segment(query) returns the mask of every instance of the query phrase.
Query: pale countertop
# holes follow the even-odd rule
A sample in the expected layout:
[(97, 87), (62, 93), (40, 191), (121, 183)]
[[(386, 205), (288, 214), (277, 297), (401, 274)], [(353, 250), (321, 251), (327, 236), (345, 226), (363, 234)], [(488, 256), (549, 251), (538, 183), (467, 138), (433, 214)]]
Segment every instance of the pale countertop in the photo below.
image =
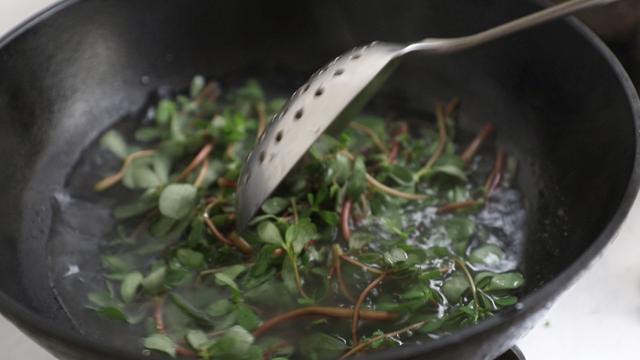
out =
[[(571, 289), (564, 294), (542, 321), (530, 334), (518, 343), (528, 360), (580, 359), (584, 360), (617, 359), (640, 359), (640, 221), (640, 207), (637, 202), (615, 241)], [(52, 360), (55, 359), (22, 334), (10, 323), (0, 316), (0, 347), (3, 359)], [(53, 0), (0, 0), (0, 34), (5, 33), (33, 13), (54, 2)]]

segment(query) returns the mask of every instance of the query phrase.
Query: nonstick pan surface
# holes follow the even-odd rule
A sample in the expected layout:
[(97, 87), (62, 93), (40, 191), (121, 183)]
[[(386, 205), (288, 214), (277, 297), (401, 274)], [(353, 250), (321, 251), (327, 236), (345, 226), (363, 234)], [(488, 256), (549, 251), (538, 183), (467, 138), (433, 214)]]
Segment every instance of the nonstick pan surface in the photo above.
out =
[[(128, 352), (106, 338), (81, 335), (68, 318), (50, 287), (49, 248), (53, 195), (63, 187), (84, 149), (118, 119), (140, 110), (153, 91), (160, 86), (183, 88), (195, 72), (226, 79), (253, 77), (269, 79), (282, 88), (295, 89), (316, 68), (348, 48), (374, 40), (407, 41), (429, 36), (454, 36), (475, 32), (535, 10), (538, 6), (524, 1), (409, 0), (401, 2), (373, 0), (364, 5), (357, 1), (255, 1), (173, 0), (160, 2), (151, 0), (89, 0), (65, 1), (35, 17), (0, 41), (0, 298), (0, 310), (28, 334), (63, 359), (138, 359), (141, 353)], [(525, 195), (527, 211), (523, 271), (528, 280), (521, 304), (477, 325), (436, 341), (373, 354), (367, 358), (491, 359), (515, 343), (612, 238), (631, 206), (638, 188), (638, 147), (637, 136), (640, 108), (635, 90), (617, 60), (593, 34), (574, 21), (560, 21), (455, 56), (427, 57), (418, 54), (406, 60), (372, 104), (373, 108), (402, 107), (410, 112), (428, 112), (436, 101), (458, 96), (463, 100), (459, 126), (475, 132), (488, 118), (496, 123), (499, 143), (519, 159), (518, 185)]]

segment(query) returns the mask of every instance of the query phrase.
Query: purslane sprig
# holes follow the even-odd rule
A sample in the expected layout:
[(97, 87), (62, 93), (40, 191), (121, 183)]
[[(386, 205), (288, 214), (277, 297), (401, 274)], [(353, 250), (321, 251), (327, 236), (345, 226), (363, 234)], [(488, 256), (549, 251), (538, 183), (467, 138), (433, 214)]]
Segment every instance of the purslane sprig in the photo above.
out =
[[(97, 183), (94, 189), (109, 197), (112, 188), (119, 185), (131, 190), (130, 197), (112, 212), (122, 225), (120, 238), (103, 258), (106, 290), (88, 295), (88, 306), (102, 316), (142, 327), (149, 334), (143, 341), (145, 348), (177, 356), (195, 356), (205, 359), (285, 359), (295, 354), (312, 359), (346, 358), (363, 351), (394, 346), (407, 339), (428, 334), (445, 334), (462, 326), (471, 325), (516, 302), (516, 291), (525, 282), (520, 272), (501, 272), (493, 270), (508, 258), (498, 242), (471, 241), (481, 231), (475, 217), (499, 190), (506, 170), (514, 171), (513, 161), (499, 148), (492, 168), (481, 181), (474, 180), (481, 171), (471, 164), (494, 128), (488, 123), (461, 153), (455, 144), (454, 121), (458, 100), (436, 106), (435, 130), (426, 122), (389, 121), (375, 116), (358, 116), (338, 139), (323, 135), (256, 216), (246, 234), (235, 233), (234, 189), (243, 160), (270, 118), (285, 102), (281, 99), (269, 100), (255, 80), (224, 95), (218, 84), (196, 76), (187, 94), (161, 100), (154, 108), (154, 123), (138, 128), (133, 137), (111, 130), (102, 137), (101, 145), (123, 161), (121, 168)], [(412, 228), (407, 219), (424, 212), (432, 216), (427, 232)], [(286, 328), (295, 321), (299, 324), (293, 336)]]

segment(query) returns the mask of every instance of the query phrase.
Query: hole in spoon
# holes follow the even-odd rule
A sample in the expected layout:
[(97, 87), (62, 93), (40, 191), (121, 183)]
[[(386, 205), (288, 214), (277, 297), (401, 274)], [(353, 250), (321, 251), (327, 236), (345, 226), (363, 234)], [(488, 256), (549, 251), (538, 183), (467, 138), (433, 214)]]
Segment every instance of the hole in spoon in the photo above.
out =
[[(302, 118), (303, 114), (303, 109), (300, 109), (295, 113), (294, 118), (296, 120), (298, 120)], [(318, 96), (317, 94), (316, 96)]]
[(321, 87), (317, 89), (314, 95), (316, 97), (318, 97), (322, 95), (324, 91), (325, 90)]
[(266, 155), (264, 151), (262, 151), (259, 156), (259, 162), (262, 164), (264, 162)]
[(355, 60), (360, 58), (361, 56), (361, 54), (353, 54), (355, 55), (351, 56), (351, 60)]
[(283, 131), (281, 131), (283, 130), (279, 131), (276, 135), (275, 141), (278, 143), (282, 140), (283, 136)]
[(334, 76), (336, 77), (341, 75), (345, 72), (344, 71), (343, 69), (338, 69), (334, 72)]

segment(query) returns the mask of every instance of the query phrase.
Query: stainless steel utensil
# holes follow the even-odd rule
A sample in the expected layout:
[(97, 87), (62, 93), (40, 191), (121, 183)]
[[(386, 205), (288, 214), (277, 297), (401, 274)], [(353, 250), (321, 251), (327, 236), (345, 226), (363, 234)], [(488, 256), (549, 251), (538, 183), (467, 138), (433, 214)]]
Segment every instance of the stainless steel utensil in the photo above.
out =
[(376, 42), (353, 49), (335, 59), (312, 75), (308, 82), (296, 91), (286, 105), (272, 120), (260, 137), (253, 151), (249, 154), (239, 179), (236, 197), (237, 225), (239, 231), (243, 231), (255, 213), (319, 136), (327, 130), (334, 131), (340, 130), (359, 111), (393, 71), (404, 55), (418, 51), (440, 54), (464, 50), (590, 7), (611, 3), (619, 0), (571, 0), (473, 35), (448, 39), (428, 38), (412, 44), (403, 44)]

